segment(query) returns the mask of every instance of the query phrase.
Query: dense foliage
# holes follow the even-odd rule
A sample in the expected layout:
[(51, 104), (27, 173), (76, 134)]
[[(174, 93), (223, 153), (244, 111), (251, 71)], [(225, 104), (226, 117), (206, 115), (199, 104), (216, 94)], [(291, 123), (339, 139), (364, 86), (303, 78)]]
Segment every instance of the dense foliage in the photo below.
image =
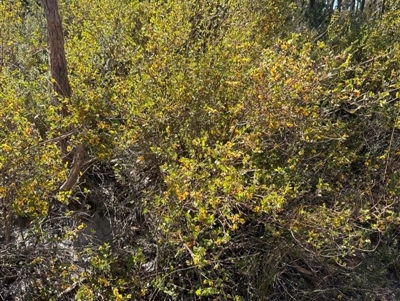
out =
[[(400, 1), (356, 1), (186, 0), (176, 1), (124, 0), (58, 1), (64, 29), (66, 57), (72, 96), (55, 102), (43, 8), (35, 1), (0, 0), (0, 221), (0, 296), (2, 300), (193, 300), (394, 300), (400, 296), (399, 228), (400, 224), (400, 120), (399, 111), (400, 79)], [(86, 158), (77, 183), (71, 191), (59, 191), (71, 168), (60, 151), (61, 139), (68, 141), (68, 151), (72, 153), (74, 145), (84, 145)], [(67, 115), (59, 114), (62, 108), (68, 111)]]

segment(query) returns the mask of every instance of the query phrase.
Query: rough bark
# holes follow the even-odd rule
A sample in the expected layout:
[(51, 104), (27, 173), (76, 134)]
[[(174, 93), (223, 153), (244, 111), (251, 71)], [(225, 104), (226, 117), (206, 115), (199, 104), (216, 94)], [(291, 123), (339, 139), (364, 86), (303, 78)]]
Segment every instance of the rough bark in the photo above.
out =
[[(64, 38), (61, 19), (58, 10), (57, 0), (42, 0), (42, 4), (44, 11), (47, 23), (48, 40), (50, 51), (50, 62), (51, 74), (54, 81), (53, 86), (55, 93), (61, 97), (70, 98), (71, 96), (71, 89), (68, 78), (67, 65), (64, 47)], [(66, 116), (68, 113), (65, 109), (62, 113)]]
[[(68, 78), (67, 64), (65, 55), (64, 38), (62, 23), (58, 8), (57, 0), (41, 0), (42, 5), (47, 23), (48, 41), (50, 52), (50, 64), (51, 74), (53, 81), (53, 87), (55, 94), (54, 101), (58, 106), (60, 97), (65, 98), (71, 98), (71, 89)], [(68, 138), (60, 139), (60, 148), (63, 161), (70, 163), (71, 170), (68, 178), (59, 190), (69, 190), (73, 188), (79, 176), (80, 170), (84, 160), (84, 149), (83, 145), (77, 145), (71, 153), (73, 156), (73, 161), (69, 158), (67, 150), (68, 142)], [(67, 117), (69, 113), (66, 106), (62, 105), (60, 111), (61, 117)]]

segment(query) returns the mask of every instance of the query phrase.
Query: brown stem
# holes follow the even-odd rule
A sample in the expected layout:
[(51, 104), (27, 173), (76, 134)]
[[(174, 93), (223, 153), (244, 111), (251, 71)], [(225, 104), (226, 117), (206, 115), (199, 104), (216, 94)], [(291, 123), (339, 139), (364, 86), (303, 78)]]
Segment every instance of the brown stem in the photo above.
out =
[[(53, 81), (53, 88), (55, 93), (54, 102), (55, 106), (60, 104), (59, 98), (71, 98), (71, 89), (68, 78), (67, 64), (65, 55), (64, 42), (64, 37), (61, 18), (59, 14), (57, 0), (41, 0), (42, 5), (47, 23), (48, 41), (50, 52), (50, 64), (51, 74)], [(59, 144), (63, 163), (67, 162), (70, 163), (71, 168), (69, 176), (65, 183), (61, 186), (60, 190), (71, 190), (78, 179), (80, 171), (84, 158), (84, 148), (82, 144), (75, 147), (73, 152), (69, 153), (67, 152), (68, 138), (66, 137), (59, 140)], [(60, 114), (63, 118), (67, 117), (69, 114), (66, 104), (62, 104)], [(71, 153), (73, 156), (73, 161), (70, 155)], [(66, 129), (67, 132), (72, 129)]]

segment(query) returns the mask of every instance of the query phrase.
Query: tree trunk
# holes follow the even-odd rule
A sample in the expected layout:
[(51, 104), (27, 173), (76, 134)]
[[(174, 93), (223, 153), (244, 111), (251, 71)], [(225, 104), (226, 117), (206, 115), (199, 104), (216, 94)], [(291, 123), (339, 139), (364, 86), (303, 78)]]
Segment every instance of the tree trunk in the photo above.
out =
[[(56, 95), (54, 97), (54, 105), (58, 104), (58, 97), (69, 98), (71, 97), (71, 90), (68, 78), (67, 66), (64, 47), (64, 38), (61, 19), (58, 10), (57, 0), (43, 0), (41, 1), (47, 23), (48, 41), (50, 52), (50, 64), (51, 74), (53, 81), (53, 88)], [(67, 159), (67, 139), (61, 139), (59, 143), (63, 161), (71, 161)], [(61, 109), (61, 113), (62, 117), (66, 117), (68, 113), (66, 106), (64, 104)]]
[[(48, 41), (50, 52), (50, 64), (51, 74), (53, 81), (53, 88), (55, 93), (54, 100), (54, 104), (56, 105), (60, 104), (59, 98), (71, 98), (71, 89), (68, 78), (67, 64), (65, 56), (64, 39), (62, 24), (58, 9), (57, 0), (41, 0), (42, 5), (47, 23)], [(67, 150), (68, 138), (61, 138), (59, 142), (63, 163), (68, 162), (71, 168), (69, 176), (65, 183), (61, 186), (60, 190), (70, 190), (75, 184), (79, 176), (80, 170), (83, 163), (84, 155), (84, 149), (83, 145), (76, 146), (71, 153), (73, 156), (73, 163), (71, 158), (69, 158)], [(69, 113), (66, 106), (62, 105), (60, 112), (62, 117), (66, 117)]]
[[(58, 10), (57, 0), (42, 0), (42, 4), (44, 11), (47, 23), (48, 40), (50, 51), (50, 65), (52, 78), (54, 79), (53, 87), (56, 94), (67, 99), (71, 97), (71, 90), (68, 78), (66, 58), (65, 59), (64, 38), (61, 19)], [(64, 117), (68, 114), (66, 110), (62, 112)]]

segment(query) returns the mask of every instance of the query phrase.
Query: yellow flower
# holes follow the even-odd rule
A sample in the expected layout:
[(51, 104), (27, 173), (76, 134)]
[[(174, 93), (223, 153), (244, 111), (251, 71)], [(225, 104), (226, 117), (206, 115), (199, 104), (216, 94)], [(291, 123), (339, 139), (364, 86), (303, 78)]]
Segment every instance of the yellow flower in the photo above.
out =
[(119, 301), (123, 300), (123, 296), (119, 293), (118, 288), (113, 288), (113, 295), (115, 296), (115, 300)]

